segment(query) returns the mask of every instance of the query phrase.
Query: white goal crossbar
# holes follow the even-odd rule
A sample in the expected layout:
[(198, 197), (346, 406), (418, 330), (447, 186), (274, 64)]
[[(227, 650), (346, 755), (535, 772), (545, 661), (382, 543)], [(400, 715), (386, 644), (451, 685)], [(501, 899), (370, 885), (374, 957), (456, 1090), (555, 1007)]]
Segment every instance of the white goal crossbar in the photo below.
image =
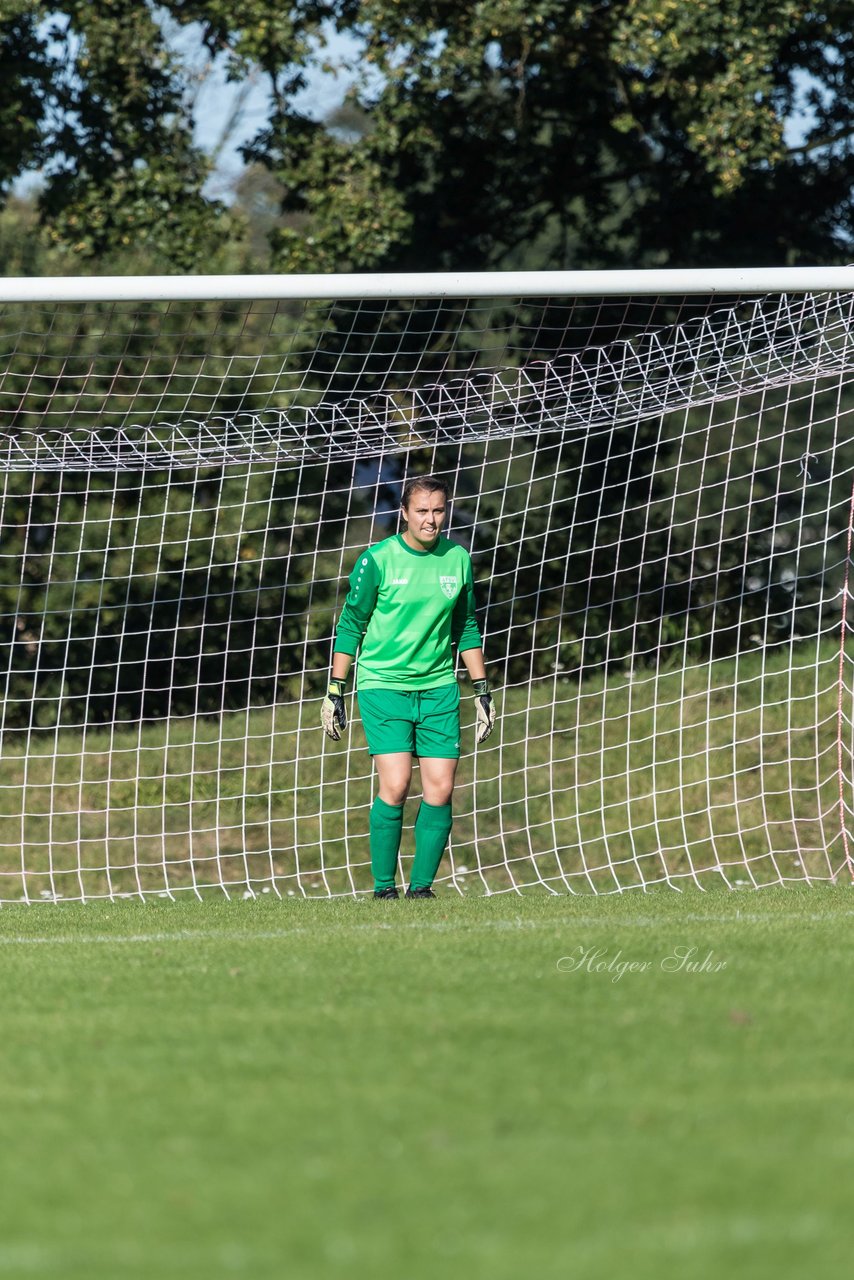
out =
[(514, 297), (711, 296), (718, 294), (746, 296), (767, 293), (797, 293), (854, 290), (854, 266), (822, 267), (665, 269), (577, 271), (517, 271), (497, 272), (208, 275), (176, 276), (172, 275), (33, 277), (0, 277), (0, 303), (249, 300), (377, 300)]

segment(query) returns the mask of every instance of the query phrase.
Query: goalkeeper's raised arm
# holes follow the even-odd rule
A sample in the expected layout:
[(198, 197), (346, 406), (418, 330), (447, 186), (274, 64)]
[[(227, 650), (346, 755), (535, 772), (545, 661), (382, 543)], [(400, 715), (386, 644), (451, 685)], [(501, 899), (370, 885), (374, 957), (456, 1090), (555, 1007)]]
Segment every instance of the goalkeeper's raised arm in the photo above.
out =
[(433, 898), (432, 884), (451, 832), (453, 787), (460, 750), (459, 686), (455, 674), (454, 646), (458, 651), (472, 681), (476, 702), (476, 743), (482, 743), (493, 729), (495, 709), (486, 677), (481, 637), (475, 615), (471, 560), (466, 549), (441, 534), (447, 516), (448, 486), (437, 477), (423, 476), (406, 482), (400, 512), (406, 524), (404, 531), (367, 549), (359, 556), (350, 576), (350, 588), (337, 626), (330, 683), (322, 708), (323, 728), (336, 741), (347, 726), (344, 690), (354, 657), (358, 653), (357, 685), (360, 713), (380, 784), (370, 817), (371, 855), (375, 897), (398, 898), (396, 879), (404, 806), (411, 782), (413, 759), (419, 760), (423, 797), (415, 822), (415, 855), (407, 897)]

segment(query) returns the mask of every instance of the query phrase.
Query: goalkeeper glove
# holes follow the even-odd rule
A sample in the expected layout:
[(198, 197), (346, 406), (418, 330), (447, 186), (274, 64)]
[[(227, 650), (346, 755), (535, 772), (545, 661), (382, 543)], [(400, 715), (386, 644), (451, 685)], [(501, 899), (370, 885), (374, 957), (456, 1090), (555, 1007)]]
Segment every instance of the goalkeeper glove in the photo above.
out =
[(344, 700), (345, 680), (330, 679), (326, 695), (323, 700), (321, 708), (321, 720), (323, 728), (328, 737), (335, 741), (340, 740), (342, 731), (346, 728), (347, 718)]
[(488, 680), (473, 680), (476, 710), (476, 744), (479, 745), (487, 739), (492, 731), (496, 717), (496, 708), (491, 695)]

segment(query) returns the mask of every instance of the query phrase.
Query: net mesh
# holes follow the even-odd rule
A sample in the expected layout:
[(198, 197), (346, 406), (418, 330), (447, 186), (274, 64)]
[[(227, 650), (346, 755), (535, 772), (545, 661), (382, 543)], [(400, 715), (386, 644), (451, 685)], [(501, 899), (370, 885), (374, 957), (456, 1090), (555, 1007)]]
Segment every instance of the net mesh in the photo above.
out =
[[(852, 294), (825, 293), (754, 298), (658, 298), (10, 305), (1, 310), (0, 505), (0, 901), (180, 893), (354, 894), (369, 891), (368, 814), (375, 788), (354, 698), (348, 739), (336, 745), (323, 738), (318, 716), (347, 575), (360, 550), (395, 531), (401, 486), (409, 475), (432, 471), (448, 478), (455, 496), (449, 533), (471, 549), (487, 663), (500, 711), (497, 732), (475, 752), (472, 704), (464, 699), (464, 739), (451, 848), (439, 878), (458, 892), (605, 892), (664, 883), (733, 886), (850, 878), (848, 821), (852, 802), (852, 674), (846, 615), (854, 466), (851, 453)], [(413, 847), (404, 830), (403, 875)]]

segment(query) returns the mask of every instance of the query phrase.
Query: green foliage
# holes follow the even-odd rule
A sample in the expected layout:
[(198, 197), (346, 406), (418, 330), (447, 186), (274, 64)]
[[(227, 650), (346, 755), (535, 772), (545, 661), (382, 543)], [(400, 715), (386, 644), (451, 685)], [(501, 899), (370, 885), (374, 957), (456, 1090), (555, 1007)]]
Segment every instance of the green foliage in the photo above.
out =
[(129, 258), (145, 251), (179, 270), (189, 270), (218, 250), (233, 228), (224, 208), (202, 194), (210, 163), (193, 144), (186, 83), (163, 37), (153, 6), (129, 0), (111, 0), (95, 5), (79, 0), (61, 6), (6, 4), (0, 12), (7, 19), (0, 27), (0, 70), (7, 67), (0, 86), (0, 156), (0, 180), (8, 183), (25, 169), (41, 166), (40, 206), (51, 244), (71, 252), (80, 264), (100, 261), (105, 254), (126, 252)]
[[(848, 192), (854, 179), (853, 0), (835, 0), (816, 11), (799, 0), (745, 0), (735, 7), (706, 0), (453, 0), (304, 1), (272, 10), (265, 0), (170, 0), (159, 6), (134, 0), (29, 4), (0, 2), (0, 187), (34, 166), (43, 170), (42, 216), (54, 241), (88, 263), (111, 251), (144, 247), (184, 271), (205, 263), (224, 241), (242, 235), (241, 222), (203, 192), (209, 164), (192, 142), (193, 67), (167, 32), (187, 28), (235, 83), (253, 76), (269, 88), (269, 116), (246, 147), (246, 156), (269, 169), (280, 185), (287, 222), (272, 229), (273, 259), (280, 270), (600, 265), (842, 259), (854, 227)], [(298, 94), (321, 69), (340, 72), (348, 91), (344, 106), (324, 121), (309, 114)]]
[(289, 693), (289, 677), (301, 670), (310, 633), (331, 630), (337, 576), (323, 558), (294, 555), (294, 529), (341, 518), (341, 498), (323, 494), (322, 475), (301, 472), (309, 493), (296, 497), (298, 472), (271, 467), (250, 469), (231, 467), (186, 472), (48, 473), (35, 477), (17, 472), (8, 477), (0, 531), (0, 614), (3, 618), (0, 659), (5, 674), (3, 720), (5, 731), (220, 712), (236, 707), (272, 704)]
[(0, 0), (0, 190), (5, 189), (23, 171), (41, 162), (45, 154), (42, 133), (47, 114), (53, 68), (46, 54), (44, 41), (38, 36), (36, 15), (31, 4), (6, 0)]
[[(854, 60), (851, 0), (810, 9), (798, 0), (746, 0), (734, 7), (703, 0), (478, 0), (305, 1), (272, 10), (266, 0), (175, 0), (160, 6), (128, 0), (52, 5), (0, 0), (0, 187), (37, 165), (44, 181), (35, 206), (13, 197), (0, 214), (0, 244), (5, 272), (26, 275), (73, 271), (236, 270), (265, 261), (258, 230), (247, 232), (259, 172), (269, 174), (261, 217), (274, 267), (299, 270), (791, 262), (850, 258)], [(668, 655), (690, 634), (716, 634), (729, 652), (766, 617), (782, 620), (766, 642), (808, 627), (824, 585), (807, 549), (793, 565), (767, 532), (728, 529), (712, 561), (690, 548), (674, 517), (687, 497), (668, 490), (668, 452), (677, 436), (666, 421), (591, 439), (581, 469), (565, 466), (572, 447), (544, 444), (537, 467), (513, 478), (535, 494), (526, 517), (503, 518), (499, 496), (507, 460), (498, 448), (488, 463), (475, 546), (487, 557), (503, 520), (494, 602), (496, 629), (534, 620), (516, 575), (537, 572), (552, 612), (537, 619), (540, 660), (566, 669)], [(282, 360), (305, 372), (308, 389), (332, 373), (330, 399), (372, 395), (400, 366), (443, 377), (479, 361), (464, 333), (448, 350), (461, 306), (452, 302), (391, 309), (372, 334), (369, 308), (329, 323), (321, 352), (306, 353), (294, 316), (270, 332), (224, 308), (214, 309), (200, 360), (187, 352), (185, 310), (152, 306), (141, 325), (103, 307), (79, 314), (70, 347), (36, 316), (37, 351), (22, 341), (8, 358), (2, 407), (21, 436), (40, 436), (60, 370), (78, 411), (62, 428), (88, 435), (88, 412), (110, 386), (109, 411), (98, 430), (147, 419), (138, 369), (164, 420), (192, 419), (200, 406), (182, 388), (223, 374), (236, 350), (259, 361), (252, 392), (226, 378), (214, 415), (268, 403)], [(2, 531), (4, 553), (24, 574), (24, 594), (5, 597), (19, 698), (24, 698), (36, 617), (79, 608), (98, 616), (100, 673), (140, 660), (130, 636), (186, 625), (199, 663), (236, 569), (214, 544), (233, 535), (215, 514), (241, 476), (210, 472), (199, 478), (198, 506), (165, 549), (124, 564), (114, 549), (74, 543), (84, 505), (107, 501), (100, 479), (85, 491), (46, 475), (37, 494), (36, 527), (55, 527), (54, 550), (85, 570), (72, 582), (26, 541), (17, 516)], [(165, 17), (192, 30), (235, 82), (259, 75), (270, 89), (270, 115), (246, 149), (256, 175), (233, 210), (204, 194), (210, 164), (192, 143), (190, 68), (166, 33)], [(230, 622), (241, 653), (257, 613), (259, 652), (272, 649), (277, 609), (318, 638), (327, 637), (340, 563), (329, 564), (327, 587), (313, 595), (310, 623), (281, 597), (251, 556), (238, 564), (242, 595)], [(118, 477), (114, 493), (141, 528), (183, 519), (165, 505), (169, 477), (154, 470), (146, 479)], [(64, 719), (63, 698), (90, 694), (59, 684), (59, 669), (83, 670), (86, 644), (69, 664), (71, 639), (60, 631), (37, 642), (56, 646), (37, 672), (46, 696), (37, 714)], [(324, 121), (309, 116), (297, 95), (323, 64), (343, 70), (351, 84), (344, 105)], [(260, 476), (248, 505), (271, 521), (270, 550), (293, 512), (289, 483)], [(229, 683), (252, 699), (277, 676), (271, 661), (265, 671), (230, 668)], [(531, 308), (530, 328), (545, 336), (520, 359), (553, 357), (547, 309)], [(797, 484), (765, 498), (782, 514), (801, 510)], [(208, 654), (203, 682), (215, 710), (222, 670)], [(572, 551), (545, 512), (573, 510)], [(292, 590), (305, 591), (312, 561), (292, 557)], [(306, 522), (339, 515), (329, 497), (300, 513)], [(783, 128), (799, 105), (807, 112), (794, 143)], [(300, 526), (287, 535), (297, 554), (311, 536)], [(162, 715), (169, 698), (148, 693), (147, 710)], [(620, 494), (621, 505), (599, 512), (602, 492)], [(790, 610), (793, 571), (803, 612)], [(790, 448), (797, 450), (805, 432), (794, 422)], [(604, 340), (593, 322), (582, 340)], [(168, 561), (184, 537), (181, 565)], [(40, 383), (27, 381), (37, 355)], [(125, 713), (142, 711), (129, 692)], [(510, 651), (510, 672), (524, 659)]]
[(779, 164), (784, 158), (783, 131), (777, 82), (786, 42), (806, 16), (799, 0), (753, 0), (730, 7), (707, 0), (687, 4), (678, 0), (627, 0), (622, 20), (615, 26), (613, 49), (624, 76), (625, 111), (613, 120), (614, 127), (627, 132), (638, 131), (658, 103), (671, 112), (672, 125), (683, 132), (686, 145), (713, 179), (715, 194), (720, 195), (736, 190), (754, 167)]
[[(376, 267), (583, 266), (673, 262), (794, 261), (843, 256), (852, 225), (847, 193), (854, 176), (850, 142), (854, 113), (850, 0), (838, 0), (815, 12), (798, 0), (747, 0), (737, 6), (682, 0), (570, 0), (367, 1), (293, 5), (273, 23), (262, 21), (263, 3), (171, 5), (176, 17), (201, 20), (211, 43), (229, 50), (235, 76), (252, 60), (269, 76), (274, 107), (247, 154), (270, 167), (285, 190), (285, 209), (306, 215), (305, 225), (278, 237), (274, 249), (282, 269)], [(292, 94), (312, 69), (323, 63), (345, 67), (351, 86), (345, 108), (354, 127), (344, 130), (308, 117)], [(785, 122), (801, 109), (803, 139), (785, 140)]]
[(186, 137), (175, 129), (162, 139), (168, 163), (154, 157), (138, 158), (110, 169), (109, 174), (93, 180), (79, 171), (52, 182), (44, 200), (50, 239), (59, 246), (67, 246), (83, 263), (97, 261), (106, 251), (146, 252), (156, 256), (177, 271), (192, 271), (222, 247), (231, 225), (228, 216), (219, 213), (199, 191), (208, 173), (207, 162), (186, 146)]

